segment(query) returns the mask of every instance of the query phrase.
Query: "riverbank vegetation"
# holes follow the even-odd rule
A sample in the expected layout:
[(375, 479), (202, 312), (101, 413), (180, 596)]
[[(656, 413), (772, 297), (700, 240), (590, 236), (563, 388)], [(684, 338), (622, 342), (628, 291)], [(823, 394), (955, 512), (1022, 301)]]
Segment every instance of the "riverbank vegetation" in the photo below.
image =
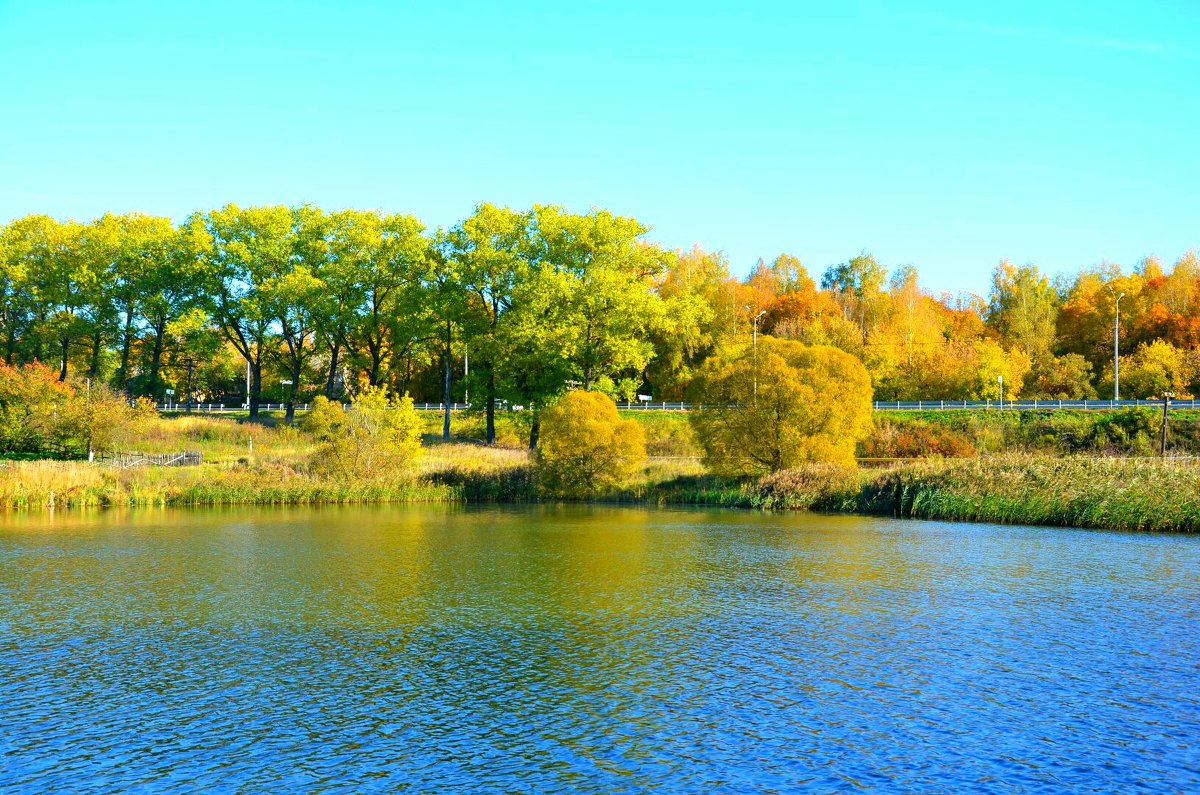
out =
[[(122, 469), (102, 460), (12, 460), (0, 462), (0, 507), (15, 509), (88, 506), (282, 504), (397, 502), (527, 502), (566, 499), (669, 505), (694, 505), (857, 512), (922, 518), (1147, 530), (1200, 531), (1200, 466), (1188, 458), (1157, 460), (1140, 456), (1152, 419), (1138, 412), (965, 415), (956, 413), (877, 417), (873, 431), (859, 443), (859, 453), (877, 451), (903, 436), (922, 439), (921, 457), (860, 468), (839, 463), (801, 461), (773, 472), (717, 473), (704, 463), (704, 423), (685, 413), (600, 411), (591, 406), (566, 410), (572, 403), (608, 398), (577, 392), (543, 417), (541, 453), (529, 451), (516, 413), (502, 415), (499, 428), (508, 445), (486, 445), (470, 436), (483, 428), (481, 417), (455, 415), (462, 437), (443, 443), (437, 416), (379, 407), (390, 416), (404, 417), (397, 447), (384, 458), (361, 461), (352, 452), (382, 430), (361, 435), (333, 430), (355, 413), (330, 404), (331, 417), (292, 424), (264, 417), (257, 423), (207, 416), (169, 416), (133, 412), (126, 432), (146, 450), (199, 450), (205, 463), (195, 467)], [(1177, 419), (1171, 437), (1190, 444), (1195, 418)], [(331, 444), (349, 445), (347, 454), (335, 475), (327, 465)], [(364, 403), (360, 422), (371, 427), (370, 410)], [(414, 433), (424, 430), (423, 445), (414, 447)], [(546, 476), (557, 468), (567, 477)]]
[(1081, 398), (1114, 393), (1113, 328), (1119, 298), (1122, 396), (1200, 395), (1200, 260), (1191, 252), (1169, 266), (1152, 256), (1123, 267), (1104, 262), (1052, 279), (1032, 264), (998, 263), (987, 295), (945, 295), (925, 288), (912, 266), (888, 267), (866, 252), (812, 272), (786, 252), (768, 262), (733, 264), (748, 276), (736, 279), (720, 252), (666, 249), (654, 243), (644, 222), (602, 210), (578, 213), (547, 205), (513, 209), (484, 204), (447, 230), (429, 230), (413, 215), (299, 206), (226, 207), (197, 212), (180, 222), (133, 213), (78, 222), (33, 215), (0, 226), (0, 357), (9, 365), (46, 361), (61, 380), (86, 379), (131, 397), (249, 404), (253, 417), (261, 400), (296, 405), (320, 394), (344, 402), (368, 386), (427, 402), (467, 402), (484, 406), (482, 439), (495, 441), (498, 406), (529, 408), (527, 438), (537, 435), (538, 412), (573, 385), (627, 399), (643, 393), (665, 401), (688, 397), (703, 366), (760, 335), (838, 348), (863, 363), (876, 399)]
[[(1007, 456), (959, 461), (924, 460), (860, 469), (829, 464), (807, 464), (762, 477), (725, 477), (708, 474), (695, 462), (649, 462), (629, 484), (594, 497), (602, 502), (807, 510), (877, 514), (914, 518), (1151, 531), (1200, 531), (1200, 465), (1189, 461)], [(0, 508), (41, 510), (56, 507), (330, 504), (415, 502), (522, 503), (541, 499), (535, 467), (527, 451), (452, 444), (436, 446), (415, 472), (383, 474), (347, 482), (316, 476), (304, 469), (267, 460), (176, 468), (119, 470), (79, 461), (19, 461), (0, 464)]]
[[(78, 222), (29, 215), (0, 230), (0, 506), (587, 499), (877, 511), (904, 515), (1191, 530), (1197, 485), (1187, 465), (1138, 463), (1161, 445), (1158, 412), (870, 412), (870, 399), (1091, 398), (1116, 391), (1111, 332), (1119, 298), (1122, 396), (1200, 395), (1200, 260), (1190, 252), (1169, 267), (1150, 256), (1126, 269), (1105, 262), (1053, 281), (1033, 265), (996, 264), (987, 296), (934, 296), (910, 266), (889, 269), (866, 252), (813, 274), (786, 252), (737, 279), (720, 253), (666, 249), (653, 243), (643, 222), (599, 209), (580, 214), (546, 204), (519, 210), (484, 204), (450, 229), (431, 231), (412, 215), (301, 206), (226, 207), (195, 213), (180, 222), (135, 214)], [(158, 416), (152, 402), (164, 399), (246, 403), (248, 420)], [(106, 456), (121, 452), (173, 453), (198, 450), (204, 464), (180, 469), (122, 469)], [(610, 399), (642, 396), (701, 404), (690, 415), (616, 411)], [(1171, 421), (1169, 447), (1176, 454), (1200, 454), (1200, 415), (1178, 413)], [(411, 400), (474, 403), (471, 412), (437, 417), (415, 412)], [(261, 400), (288, 404), (282, 418), (259, 412)], [(1154, 489), (1139, 473), (1154, 469), (1165, 487)], [(306, 417), (295, 417), (298, 402), (315, 403)]]
[(684, 478), (657, 492), (658, 501), (665, 504), (709, 504), (736, 507), (803, 509), (888, 515), (911, 518), (1153, 531), (1200, 532), (1200, 465), (1193, 461), (1099, 458), (1059, 458), (1010, 456), (959, 461), (916, 460), (878, 469), (856, 469), (826, 465), (807, 465), (758, 479), (737, 481), (706, 476)]

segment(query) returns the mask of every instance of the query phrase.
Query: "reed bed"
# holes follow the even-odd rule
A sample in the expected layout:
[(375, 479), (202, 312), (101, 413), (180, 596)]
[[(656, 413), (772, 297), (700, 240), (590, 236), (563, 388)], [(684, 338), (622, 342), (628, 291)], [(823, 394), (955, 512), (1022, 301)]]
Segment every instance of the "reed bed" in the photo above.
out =
[(814, 507), (834, 510), (876, 512), (922, 518), (1134, 530), (1200, 532), (1200, 466), (1189, 460), (1173, 460), (1102, 458), (1037, 458), (985, 459), (954, 462), (922, 462), (864, 474), (863, 487), (854, 498), (843, 497), (817, 503)]
[(755, 479), (720, 478), (708, 475), (688, 475), (664, 482), (648, 492), (648, 500), (660, 503), (878, 514), (915, 518), (1127, 530), (1200, 532), (1200, 464), (1189, 460), (1091, 458), (1007, 457), (961, 461), (929, 460), (900, 464), (886, 469), (865, 470), (814, 464)]

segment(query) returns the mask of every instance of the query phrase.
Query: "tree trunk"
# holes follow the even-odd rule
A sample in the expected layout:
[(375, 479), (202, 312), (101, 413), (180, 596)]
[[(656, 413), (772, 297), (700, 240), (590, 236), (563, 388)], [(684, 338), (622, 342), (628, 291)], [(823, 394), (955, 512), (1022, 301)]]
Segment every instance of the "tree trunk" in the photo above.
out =
[(382, 355), (379, 347), (372, 345), (368, 347), (371, 359), (371, 366), (368, 375), (368, 385), (374, 387), (379, 385), (379, 371), (381, 367)]
[(488, 375), (486, 385), (486, 398), (487, 402), (485, 410), (486, 414), (486, 440), (487, 444), (491, 445), (495, 443), (495, 375), (489, 362), (488, 369)]
[(89, 370), (89, 377), (93, 379), (98, 379), (100, 374), (100, 361), (103, 348), (102, 343), (102, 333), (98, 331), (93, 334), (93, 347), (90, 367)]
[(296, 396), (297, 396), (302, 366), (303, 351), (301, 348), (293, 357), (291, 372), (291, 384), (289, 388), (289, 395), (286, 410), (285, 421), (289, 423), (294, 422)]
[(534, 409), (530, 409), (533, 413), (533, 417), (530, 428), (529, 445), (529, 450), (536, 450), (540, 433), (540, 412)]
[(334, 395), (340, 350), (340, 344), (335, 340), (331, 345), (330, 361), (325, 389), (325, 396), (331, 400)]
[(59, 382), (65, 382), (68, 372), (68, 361), (70, 338), (69, 337), (61, 339), (61, 364), (59, 378)]
[(452, 323), (447, 319), (446, 324), (443, 383), (443, 402), (444, 406), (443, 429), (443, 441), (449, 441), (451, 437), (451, 365)]
[(126, 320), (122, 333), (122, 343), (121, 358), (117, 376), (117, 382), (121, 391), (127, 391), (129, 379), (129, 366), (131, 354), (133, 331), (133, 315), (132, 306), (126, 306)]
[(257, 421), (259, 414), (259, 408), (258, 403), (261, 391), (262, 380), (261, 357), (251, 362), (251, 390), (248, 396), (249, 410), (249, 420), (252, 422)]
[(161, 384), (160, 376), (162, 355), (164, 347), (165, 322), (159, 322), (154, 325), (154, 340), (152, 349), (149, 378), (146, 389), (149, 395), (157, 399)]

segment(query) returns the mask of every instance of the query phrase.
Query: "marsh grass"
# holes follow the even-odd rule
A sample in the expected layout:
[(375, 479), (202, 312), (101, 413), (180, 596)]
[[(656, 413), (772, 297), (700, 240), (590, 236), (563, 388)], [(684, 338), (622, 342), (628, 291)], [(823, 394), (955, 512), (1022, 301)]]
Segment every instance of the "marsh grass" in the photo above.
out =
[(833, 510), (891, 513), (895, 515), (921, 518), (1153, 531), (1200, 531), (1200, 465), (1191, 460), (1151, 459), (1014, 457), (954, 462), (919, 462), (886, 470), (863, 473), (864, 483), (857, 496), (819, 502), (815, 507)]

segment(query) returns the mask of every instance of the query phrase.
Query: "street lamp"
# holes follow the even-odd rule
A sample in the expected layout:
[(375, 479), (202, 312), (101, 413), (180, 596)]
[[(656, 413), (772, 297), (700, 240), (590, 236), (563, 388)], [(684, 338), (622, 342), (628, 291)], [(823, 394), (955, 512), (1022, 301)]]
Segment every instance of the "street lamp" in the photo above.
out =
[[(752, 318), (752, 326), (753, 330), (752, 335), (752, 355), (753, 377), (753, 396), (754, 404), (757, 405), (757, 324), (760, 318), (766, 314), (766, 310), (762, 310)], [(746, 310), (750, 311), (751, 307), (745, 306)]]
[(1002, 410), (1004, 406), (1004, 395), (1003, 378), (1003, 374), (998, 375), (999, 392), (999, 408)]
[(766, 314), (766, 310), (762, 310), (752, 319), (753, 329), (753, 347), (756, 355), (757, 337), (757, 323), (762, 316)]
[(1119, 302), (1126, 294), (1122, 292), (1116, 299), (1115, 303), (1114, 320), (1114, 398), (1114, 402), (1119, 400)]

